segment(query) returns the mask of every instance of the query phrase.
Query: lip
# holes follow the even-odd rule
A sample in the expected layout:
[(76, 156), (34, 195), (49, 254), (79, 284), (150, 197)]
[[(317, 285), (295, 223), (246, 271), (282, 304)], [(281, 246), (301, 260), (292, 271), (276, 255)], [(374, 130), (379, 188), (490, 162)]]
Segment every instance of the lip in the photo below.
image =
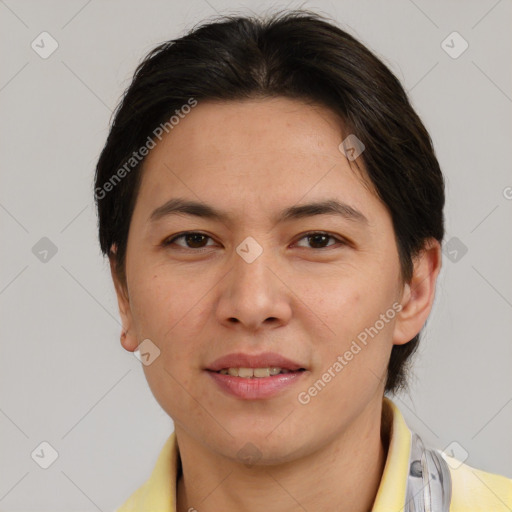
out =
[(298, 371), (291, 373), (259, 378), (244, 378), (221, 374), (213, 371), (205, 371), (214, 380), (221, 390), (230, 395), (243, 400), (261, 400), (271, 398), (304, 378), (304, 374), (310, 372), (304, 371)]
[(293, 371), (298, 370), (302, 368), (307, 370), (307, 368), (299, 363), (291, 360), (279, 354), (271, 352), (266, 352), (253, 355), (239, 352), (229, 354), (219, 358), (210, 364), (205, 369), (213, 372), (217, 372), (225, 368), (256, 368), (277, 367)]
[[(205, 370), (224, 393), (243, 400), (262, 400), (272, 397), (301, 380), (305, 373), (309, 373), (307, 368), (299, 363), (276, 353), (268, 352), (253, 355), (239, 352), (229, 354), (215, 360)], [(242, 368), (258, 368), (277, 367), (291, 371), (289, 373), (259, 378), (243, 378), (215, 373), (222, 369), (229, 368)], [(299, 368), (305, 370), (298, 372)]]

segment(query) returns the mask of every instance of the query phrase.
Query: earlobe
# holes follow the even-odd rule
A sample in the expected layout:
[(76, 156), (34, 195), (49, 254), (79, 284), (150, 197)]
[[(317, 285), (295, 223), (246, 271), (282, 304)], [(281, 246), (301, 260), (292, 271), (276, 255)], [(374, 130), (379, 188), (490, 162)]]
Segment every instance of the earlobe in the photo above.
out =
[(123, 330), (120, 337), (121, 344), (125, 350), (130, 351), (128, 352), (133, 352), (137, 349), (138, 345), (136, 338), (136, 337), (130, 335), (131, 330), (124, 330), (123, 328)]
[(434, 239), (429, 239), (422, 250), (414, 260), (413, 274), (411, 280), (404, 285), (401, 303), (402, 309), (397, 317), (393, 337), (393, 343), (397, 345), (405, 344), (414, 338), (420, 331), (424, 325), (431, 311), (435, 295), (436, 282), (441, 268), (441, 248), (439, 242)]

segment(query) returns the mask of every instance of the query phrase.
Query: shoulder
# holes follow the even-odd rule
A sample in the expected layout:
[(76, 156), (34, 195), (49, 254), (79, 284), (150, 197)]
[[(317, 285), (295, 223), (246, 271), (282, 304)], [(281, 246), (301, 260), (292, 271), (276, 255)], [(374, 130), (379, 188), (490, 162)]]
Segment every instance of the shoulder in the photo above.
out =
[(456, 459), (444, 454), (442, 456), (449, 466), (452, 483), (452, 496), (450, 508), (450, 512), (503, 512), (510, 512), (512, 509), (512, 479), (496, 474), (487, 472), (462, 463)]
[(143, 505), (147, 498), (147, 492), (148, 482), (146, 482), (133, 492), (120, 507), (116, 508), (114, 512), (136, 512), (140, 510), (141, 505)]
[(160, 452), (153, 470), (149, 478), (137, 489), (132, 493), (122, 506), (115, 510), (115, 512), (139, 512), (143, 511), (160, 512), (175, 512), (176, 483), (179, 457), (175, 433), (173, 432), (168, 438)]

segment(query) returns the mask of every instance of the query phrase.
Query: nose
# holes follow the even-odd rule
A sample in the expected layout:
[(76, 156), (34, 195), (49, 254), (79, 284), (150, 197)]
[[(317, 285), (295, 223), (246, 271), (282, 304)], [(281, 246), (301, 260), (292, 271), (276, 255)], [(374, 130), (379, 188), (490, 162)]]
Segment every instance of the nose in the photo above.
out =
[(291, 302), (293, 294), (286, 284), (286, 276), (279, 269), (278, 262), (272, 256), (272, 250), (264, 250), (255, 260), (245, 259), (237, 253), (234, 255), (232, 268), (225, 277), (220, 285), (220, 295), (217, 307), (218, 320), (227, 326), (232, 328), (235, 323), (239, 328), (252, 331), (257, 331), (267, 326), (276, 328), (289, 322), (292, 315), (292, 306)]

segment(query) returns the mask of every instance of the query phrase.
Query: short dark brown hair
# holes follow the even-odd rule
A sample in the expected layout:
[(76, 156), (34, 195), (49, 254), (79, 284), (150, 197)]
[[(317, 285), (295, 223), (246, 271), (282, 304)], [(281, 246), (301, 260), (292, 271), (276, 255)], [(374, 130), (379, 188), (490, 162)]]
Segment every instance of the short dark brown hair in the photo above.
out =
[[(406, 282), (412, 278), (413, 259), (424, 247), (427, 240), (432, 237), (441, 243), (444, 235), (444, 181), (429, 134), (411, 105), (399, 81), (383, 62), (352, 36), (322, 16), (308, 10), (292, 10), (266, 16), (226, 16), (201, 24), (182, 37), (165, 42), (152, 50), (137, 67), (132, 81), (116, 109), (110, 131), (96, 167), (95, 196), (99, 221), (99, 239), (102, 252), (114, 259), (117, 276), (126, 287), (125, 258), (130, 222), (141, 180), (143, 161), (139, 151), (149, 140), (157, 127), (169, 122), (169, 117), (191, 101), (212, 100), (230, 101), (256, 98), (287, 97), (323, 105), (340, 116), (347, 131), (363, 142), (365, 150), (361, 157), (366, 175), (378, 197), (386, 206), (392, 219), (400, 262), (402, 279)], [(419, 342), (419, 334), (406, 344), (393, 346), (388, 368), (385, 390), (392, 392), (407, 388), (407, 369)]]

